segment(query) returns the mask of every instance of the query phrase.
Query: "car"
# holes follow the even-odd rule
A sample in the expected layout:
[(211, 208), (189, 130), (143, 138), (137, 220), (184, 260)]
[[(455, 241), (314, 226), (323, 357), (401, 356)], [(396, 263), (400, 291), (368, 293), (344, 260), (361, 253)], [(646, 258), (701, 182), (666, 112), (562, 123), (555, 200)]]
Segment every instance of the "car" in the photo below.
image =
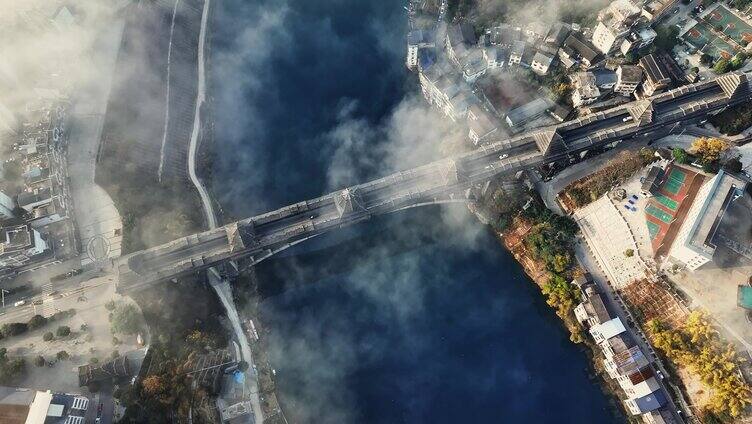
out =
[(37, 299), (32, 302), (33, 305), (41, 305), (43, 304), (43, 300), (41, 299)]
[(26, 300), (21, 300), (16, 302), (15, 301), (14, 306), (19, 307), (17, 306), (22, 306), (26, 304)]
[(54, 296), (60, 293), (59, 292), (58, 290), (54, 290), (48, 293), (49, 296)]
[(510, 154), (503, 154), (499, 156), (499, 159), (504, 159), (510, 156), (508, 155)]

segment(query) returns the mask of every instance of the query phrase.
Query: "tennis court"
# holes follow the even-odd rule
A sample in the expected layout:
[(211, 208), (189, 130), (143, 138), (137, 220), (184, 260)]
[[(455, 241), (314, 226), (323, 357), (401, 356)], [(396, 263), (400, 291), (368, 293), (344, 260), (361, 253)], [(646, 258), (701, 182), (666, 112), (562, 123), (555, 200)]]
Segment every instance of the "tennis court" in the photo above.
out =
[(724, 5), (718, 5), (718, 6), (706, 16), (706, 20), (715, 28), (722, 28), (722, 31), (735, 41), (740, 44), (744, 41), (752, 41), (752, 27), (741, 19)]
[(665, 223), (671, 223), (673, 216), (667, 212), (664, 211), (652, 204), (648, 204), (645, 209), (645, 212), (650, 215)]
[(669, 175), (667, 179), (663, 184), (662, 189), (669, 193), (673, 195), (677, 195), (682, 187), (683, 184), (686, 178), (686, 174), (682, 171), (675, 168), (672, 168)]
[(647, 226), (649, 233), (650, 239), (653, 240), (659, 232), (660, 230), (660, 226), (650, 221), (646, 221)]
[(656, 201), (660, 203), (662, 205), (674, 212), (678, 209), (678, 202), (667, 197), (666, 196), (659, 193), (655, 197)]
[(699, 22), (686, 33), (686, 40), (700, 51), (716, 58), (722, 58), (730, 59), (734, 53), (734, 48), (727, 42), (713, 34), (707, 23)]

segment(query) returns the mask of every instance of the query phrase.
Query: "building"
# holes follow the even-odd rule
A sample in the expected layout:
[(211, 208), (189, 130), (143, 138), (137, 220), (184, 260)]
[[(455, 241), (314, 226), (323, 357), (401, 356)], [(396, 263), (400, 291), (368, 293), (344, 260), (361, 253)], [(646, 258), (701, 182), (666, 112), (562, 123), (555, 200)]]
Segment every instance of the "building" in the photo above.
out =
[(628, 410), (634, 415), (645, 414), (655, 411), (663, 407), (667, 404), (667, 398), (663, 390), (657, 390), (657, 391), (636, 399), (628, 399), (624, 401), (624, 403)]
[(639, 66), (629, 65), (621, 65), (617, 68), (616, 73), (617, 81), (614, 87), (614, 92), (625, 96), (631, 96), (636, 90), (639, 85), (642, 81), (642, 70)]
[(469, 53), (469, 49), (475, 46), (477, 41), (473, 27), (466, 23), (451, 25), (447, 33), (445, 45), (449, 59), (457, 65), (459, 66), (463, 58)]
[(574, 88), (572, 94), (572, 102), (573, 106), (578, 107), (594, 103), (600, 96), (600, 91), (596, 83), (596, 76), (591, 72), (578, 72), (570, 76), (570, 79)]
[(617, 82), (617, 77), (615, 72), (605, 69), (600, 69), (592, 71), (595, 76), (595, 83), (598, 88), (602, 90), (610, 90), (614, 88)]
[(52, 201), (52, 188), (48, 186), (43, 188), (37, 188), (32, 191), (22, 192), (17, 197), (17, 202), (20, 207), (30, 213), (34, 208), (48, 204)]
[(629, 0), (615, 0), (598, 14), (598, 23), (593, 33), (592, 40), (595, 47), (605, 55), (609, 55), (621, 47), (622, 42), (628, 35), (632, 26), (640, 15), (641, 9)]
[(696, 196), (687, 214), (671, 247), (669, 254), (671, 258), (684, 264), (688, 269), (693, 271), (712, 260), (716, 247), (713, 241), (716, 231), (721, 222), (726, 209), (736, 200), (742, 196), (746, 187), (746, 182), (721, 170), (718, 174), (703, 184)]
[(581, 38), (579, 34), (575, 33), (571, 33), (566, 39), (559, 53), (563, 60), (569, 60), (573, 62), (579, 61), (583, 67), (588, 68), (596, 64), (599, 58), (600, 54), (596, 48), (589, 42)]
[(575, 316), (579, 323), (587, 328), (591, 328), (601, 324), (611, 319), (601, 296), (598, 292), (594, 285), (590, 283), (582, 290), (583, 294), (583, 301), (578, 305), (574, 309)]
[(509, 65), (518, 65), (521, 63), (525, 50), (526, 45), (524, 41), (515, 41), (511, 47), (509, 61)]
[(16, 215), (15, 213), (16, 205), (12, 198), (0, 191), (0, 221), (14, 218)]
[(42, 237), (40, 233), (29, 225), (17, 225), (0, 228), (0, 269), (14, 267), (22, 265), (30, 261), (32, 257), (40, 255), (45, 252), (49, 247)]
[(539, 51), (534, 56), (531, 63), (531, 67), (533, 71), (537, 74), (541, 75), (545, 75), (548, 71), (553, 61), (553, 57), (543, 53)]
[[(627, 409), (634, 415), (642, 415), (646, 421), (653, 417), (644, 415), (663, 408), (667, 403), (667, 398), (656, 377), (649, 359), (642, 351), (639, 346), (627, 332), (625, 326), (618, 317), (605, 321), (603, 320), (608, 314), (604, 307), (599, 313), (594, 307), (587, 311), (582, 304), (577, 307), (579, 311), (578, 320), (582, 323), (590, 324), (589, 332), (603, 353), (604, 357), (604, 367), (611, 378), (617, 381), (627, 397), (624, 403)], [(585, 300), (591, 302), (596, 298), (591, 296)], [(586, 320), (582, 319), (584, 313)]]
[(547, 35), (544, 41), (548, 44), (556, 46), (557, 48), (562, 46), (566, 37), (570, 34), (571, 30), (570, 26), (562, 22), (555, 22), (552, 26)]
[(658, 193), (660, 184), (664, 177), (665, 173), (664, 169), (658, 166), (654, 166), (649, 170), (647, 175), (642, 183), (641, 190), (643, 196), (648, 197), (652, 196)]
[(406, 64), (409, 69), (413, 70), (417, 67), (419, 62), (418, 53), (420, 49), (427, 48), (431, 48), (436, 47), (433, 38), (433, 34), (425, 30), (413, 30), (408, 33), (407, 40), (407, 55)]
[(110, 424), (112, 420), (112, 414), (102, 414), (103, 410), (112, 411), (112, 400), (106, 401), (109, 408), (104, 408), (104, 400), (91, 398), (83, 395), (62, 393), (54, 393), (50, 391), (38, 391), (30, 389), (0, 386), (0, 421), (4, 424), (95, 424)]
[(642, 85), (642, 92), (644, 96), (650, 96), (667, 88), (672, 81), (668, 69), (662, 60), (660, 60), (656, 54), (651, 54), (641, 58), (639, 61), (639, 66), (643, 69), (644, 77), (644, 81)]
[(634, 30), (623, 40), (620, 49), (621, 53), (625, 56), (629, 52), (642, 49), (650, 45), (654, 41), (657, 36), (657, 32), (648, 26), (635, 30)]
[(506, 64), (509, 59), (509, 49), (505, 47), (497, 46), (486, 47), (483, 51), (484, 58), (486, 61), (487, 69), (497, 69), (502, 68)]
[(473, 105), (479, 103), (478, 99), (472, 91), (468, 87), (463, 87), (463, 89), (449, 100), (446, 104), (444, 110), (445, 115), (449, 117), (452, 121), (457, 122), (466, 118), (469, 108)]
[(526, 36), (533, 42), (544, 38), (548, 34), (549, 30), (549, 26), (540, 21), (532, 21), (525, 26), (524, 31)]
[(573, 109), (569, 106), (561, 103), (557, 103), (554, 108), (549, 111), (550, 115), (559, 122), (563, 122), (567, 120), (571, 114)]
[(465, 57), (462, 61), (462, 69), (463, 77), (467, 83), (472, 83), (486, 72), (488, 65), (483, 51), (478, 49), (472, 49)]
[(488, 29), (487, 34), (489, 37), (489, 43), (494, 46), (504, 47), (510, 49), (515, 42), (520, 40), (522, 36), (521, 29), (507, 24), (499, 24), (501, 25)]
[(549, 98), (539, 98), (532, 101), (510, 110), (507, 114), (505, 120), (510, 127), (518, 127), (541, 116), (554, 106), (554, 104)]
[(477, 145), (495, 134), (499, 132), (499, 121), (493, 116), (480, 107), (478, 104), (474, 104), (469, 107), (467, 114), (467, 121), (469, 132), (468, 136), (475, 146)]

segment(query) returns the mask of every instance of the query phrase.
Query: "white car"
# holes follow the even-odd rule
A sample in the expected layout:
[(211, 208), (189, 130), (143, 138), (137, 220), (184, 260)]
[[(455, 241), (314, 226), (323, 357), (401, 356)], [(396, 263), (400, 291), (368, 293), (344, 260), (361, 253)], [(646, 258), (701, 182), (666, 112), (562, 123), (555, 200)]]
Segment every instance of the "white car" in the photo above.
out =
[(502, 154), (504, 155), (500, 155), (499, 158), (500, 159), (504, 159), (508, 157), (510, 155), (508, 154)]
[(14, 303), (14, 305), (15, 307), (22, 306), (26, 304), (26, 300), (21, 300)]

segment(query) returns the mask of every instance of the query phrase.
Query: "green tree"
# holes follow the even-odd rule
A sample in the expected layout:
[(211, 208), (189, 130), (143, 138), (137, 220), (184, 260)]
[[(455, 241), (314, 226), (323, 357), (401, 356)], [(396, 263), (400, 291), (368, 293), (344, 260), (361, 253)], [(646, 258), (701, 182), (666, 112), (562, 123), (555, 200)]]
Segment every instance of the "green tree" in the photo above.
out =
[(16, 336), (26, 332), (28, 329), (28, 325), (25, 323), (7, 323), (9, 324), (4, 324), (0, 330), (4, 337)]
[(688, 155), (686, 151), (684, 149), (680, 148), (674, 148), (672, 151), (672, 155), (674, 159), (677, 163), (684, 164), (688, 163)]
[(700, 63), (701, 63), (705, 65), (710, 65), (712, 64), (714, 60), (713, 56), (710, 55), (706, 53), (703, 53), (700, 57)]
[(743, 165), (737, 156), (733, 158), (729, 159), (724, 165), (724, 169), (732, 173), (739, 173), (743, 170)]
[(28, 322), (28, 327), (30, 330), (34, 330), (40, 328), (45, 325), (47, 324), (47, 319), (44, 317), (40, 315), (34, 315)]
[(67, 351), (63, 350), (62, 350), (58, 352), (57, 352), (56, 356), (57, 360), (68, 360), (70, 357), (69, 353)]
[(723, 74), (727, 72), (731, 69), (731, 66), (728, 60), (724, 58), (720, 58), (715, 64), (713, 68), (716, 73), (719, 74)]
[(121, 304), (112, 313), (110, 318), (112, 333), (133, 334), (138, 333), (141, 329), (141, 324), (140, 315), (137, 308), (132, 304)]
[(59, 326), (56, 331), (56, 335), (59, 337), (66, 337), (70, 335), (71, 334), (71, 330), (69, 326)]
[(36, 357), (35, 356), (34, 362), (35, 366), (40, 367), (42, 367), (46, 365), (46, 361), (44, 357), (40, 355)]
[(48, 342), (54, 339), (54, 336), (52, 332), (46, 332), (43, 336), (43, 340)]
[(625, 256), (628, 257), (633, 257), (634, 255), (634, 250), (632, 249), (626, 249), (624, 253)]

